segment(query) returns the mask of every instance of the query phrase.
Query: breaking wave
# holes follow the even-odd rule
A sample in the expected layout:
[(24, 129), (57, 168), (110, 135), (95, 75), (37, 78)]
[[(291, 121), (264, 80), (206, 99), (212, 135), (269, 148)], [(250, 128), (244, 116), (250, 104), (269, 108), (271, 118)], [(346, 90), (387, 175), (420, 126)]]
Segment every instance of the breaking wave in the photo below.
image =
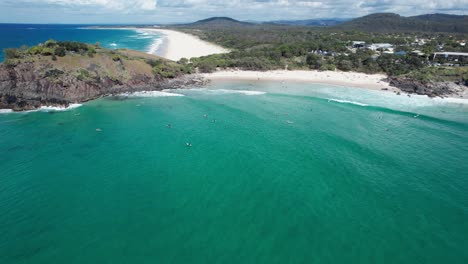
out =
[(351, 104), (361, 106), (368, 106), (368, 104), (366, 104), (358, 102), (345, 100), (335, 99), (330, 99), (329, 97), (328, 102), (335, 102), (340, 103)]
[(33, 110), (24, 111), (14, 112), (13, 110), (9, 109), (0, 109), (0, 114), (17, 113), (23, 113), (42, 112), (55, 112), (66, 111), (70, 110), (75, 109), (82, 106), (82, 104), (71, 104), (67, 107), (57, 106), (43, 106), (37, 109)]
[(12, 113), (13, 111), (14, 110), (8, 109), (0, 109), (0, 114)]
[(43, 111), (47, 112), (52, 111), (65, 111), (74, 109), (82, 106), (82, 104), (71, 104), (67, 107), (55, 106), (43, 106), (36, 110), (32, 110), (31, 112), (39, 111)]
[(180, 94), (163, 91), (141, 91), (143, 92), (126, 93), (120, 94), (120, 96), (135, 97), (174, 97), (185, 96), (181, 94)]
[(148, 49), (148, 53), (152, 54), (156, 54), (163, 42), (163, 39), (162, 38), (159, 38), (155, 39), (149, 47)]
[(241, 90), (221, 89), (216, 89), (196, 88), (192, 88), (190, 89), (180, 89), (181, 91), (194, 92), (201, 92), (207, 94), (219, 95), (230, 94), (239, 94), (251, 96), (256, 95), (263, 95), (267, 93), (262, 91), (248, 90)]

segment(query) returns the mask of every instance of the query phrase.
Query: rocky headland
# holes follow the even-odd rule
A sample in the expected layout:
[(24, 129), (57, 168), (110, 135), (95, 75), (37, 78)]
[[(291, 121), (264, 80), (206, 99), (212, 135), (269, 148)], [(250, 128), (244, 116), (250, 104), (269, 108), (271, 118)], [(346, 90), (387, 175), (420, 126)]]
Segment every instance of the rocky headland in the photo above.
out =
[(456, 82), (452, 81), (423, 81), (407, 77), (389, 77), (388, 81), (391, 86), (396, 87), (402, 91), (406, 93), (411, 94), (426, 95), (430, 97), (465, 97), (468, 89), (468, 80), (461, 80)]
[(22, 50), (16, 49), (7, 51), (7, 60), (0, 65), (0, 109), (11, 109), (15, 111), (32, 110), (45, 106), (67, 106), (74, 103), (79, 103), (105, 96), (131, 92), (159, 90), (186, 86), (203, 84), (204, 80), (192, 74), (189, 66), (175, 63), (156, 56), (129, 50), (112, 50), (102, 49), (97, 46), (70, 42), (49, 42), (37, 47)]

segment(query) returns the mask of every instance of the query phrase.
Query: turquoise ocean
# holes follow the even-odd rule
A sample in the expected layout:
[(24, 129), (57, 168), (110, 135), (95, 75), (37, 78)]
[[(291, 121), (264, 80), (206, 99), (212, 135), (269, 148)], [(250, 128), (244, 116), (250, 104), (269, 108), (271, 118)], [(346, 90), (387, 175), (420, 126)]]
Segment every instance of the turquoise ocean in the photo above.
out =
[(59, 25), (15, 24), (0, 24), (0, 62), (4, 60), (4, 56), (3, 49), (8, 48), (18, 48), (24, 45), (29, 46), (33, 46), (51, 39), (63, 41), (78, 41), (92, 44), (99, 43), (103, 47), (110, 49), (115, 49), (124, 48), (142, 51), (148, 53), (157, 54), (162, 43), (163, 38), (155, 32), (142, 29), (137, 30), (127, 29), (104, 29), (90, 28), (90, 25)]
[(65, 111), (47, 110), (24, 113), (0, 113), (0, 263), (335, 263), (468, 263), (468, 103), (457, 99), (431, 99), (420, 96), (397, 95), (387, 92), (317, 84), (265, 82), (216, 82), (203, 87), (98, 99)]

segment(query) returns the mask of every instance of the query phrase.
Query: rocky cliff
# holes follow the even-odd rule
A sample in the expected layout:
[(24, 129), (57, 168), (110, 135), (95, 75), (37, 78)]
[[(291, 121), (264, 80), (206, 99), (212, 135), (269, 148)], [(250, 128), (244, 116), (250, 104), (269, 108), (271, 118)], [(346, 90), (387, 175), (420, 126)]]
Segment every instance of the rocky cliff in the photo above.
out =
[(194, 76), (186, 75), (183, 66), (151, 55), (127, 50), (117, 51), (110, 51), (102, 49), (90, 56), (70, 53), (62, 57), (37, 55), (30, 55), (15, 59), (11, 59), (0, 65), (0, 109), (12, 109), (16, 111), (36, 109), (44, 105), (54, 105), (67, 106), (72, 103), (78, 103), (104, 96), (126, 92), (158, 90), (199, 82)]

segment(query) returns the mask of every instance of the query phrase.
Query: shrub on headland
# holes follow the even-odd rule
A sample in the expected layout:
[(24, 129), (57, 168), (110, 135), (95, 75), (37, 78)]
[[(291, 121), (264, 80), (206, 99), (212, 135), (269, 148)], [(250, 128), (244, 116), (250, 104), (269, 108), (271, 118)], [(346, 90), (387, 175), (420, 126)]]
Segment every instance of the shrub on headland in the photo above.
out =
[(21, 58), (22, 54), (21, 53), (18, 49), (12, 48), (6, 48), (8, 49), (4, 49), (5, 57), (6, 59), (10, 59)]
[(78, 53), (84, 55), (86, 54), (91, 57), (96, 53), (96, 46), (90, 45), (83, 43), (78, 42), (62, 41), (58, 42), (54, 40), (48, 40), (43, 44), (39, 44), (39, 45), (28, 48), (24, 46), (18, 49), (14, 48), (5, 49), (4, 51), (6, 59), (20, 59), (32, 55), (53, 56), (57, 56), (62, 57), (66, 56), (67, 52), (74, 53)]
[(66, 49), (63, 47), (57, 47), (55, 50), (55, 55), (60, 57), (64, 57), (66, 54)]

